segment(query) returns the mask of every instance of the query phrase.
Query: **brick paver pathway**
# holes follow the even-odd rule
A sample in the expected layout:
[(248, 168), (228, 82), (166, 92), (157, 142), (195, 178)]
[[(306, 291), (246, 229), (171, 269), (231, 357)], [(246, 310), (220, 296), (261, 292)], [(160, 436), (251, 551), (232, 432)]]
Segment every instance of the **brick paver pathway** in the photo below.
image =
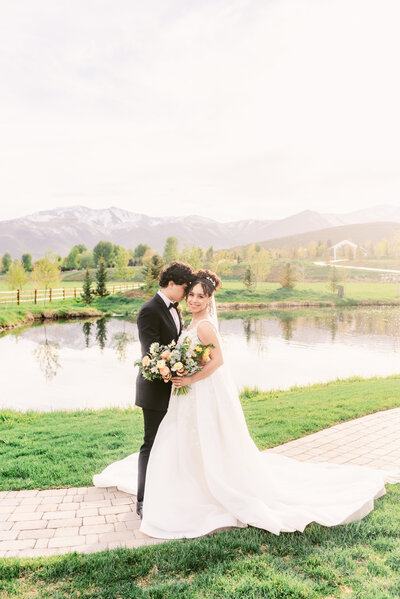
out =
[[(78, 551), (87, 553), (120, 547), (132, 548), (162, 542), (148, 537), (139, 531), (140, 522), (135, 512), (135, 497), (119, 491), (115, 488), (102, 489), (93, 487), (0, 492), (0, 557), (33, 557)], [(386, 469), (400, 468), (400, 408), (363, 417), (319, 432), (266, 451), (284, 454), (299, 460), (319, 462), (351, 463)]]

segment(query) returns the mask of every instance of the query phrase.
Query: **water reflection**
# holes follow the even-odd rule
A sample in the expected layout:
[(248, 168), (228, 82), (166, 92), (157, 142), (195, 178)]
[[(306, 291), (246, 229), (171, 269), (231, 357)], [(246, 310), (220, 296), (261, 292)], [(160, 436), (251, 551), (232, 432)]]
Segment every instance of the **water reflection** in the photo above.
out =
[[(400, 308), (303, 311), (299, 312), (260, 313), (259, 318), (238, 313), (237, 317), (230, 319), (220, 318), (220, 328), (225, 347), (226, 361), (230, 365), (239, 388), (257, 386), (262, 389), (285, 388), (352, 376), (370, 376), (400, 373)], [(44, 410), (133, 405), (136, 370), (132, 364), (140, 354), (136, 323), (114, 318), (93, 321), (65, 323), (54, 323), (15, 330), (0, 337), (0, 363), (8, 377), (2, 376), (0, 407)], [(24, 377), (20, 374), (23, 367)]]
[(103, 318), (96, 321), (96, 339), (98, 342), (99, 346), (101, 350), (104, 350), (106, 344), (107, 338), (107, 333), (106, 320), (107, 319)]
[(43, 325), (42, 329), (44, 333), (44, 340), (36, 345), (33, 351), (33, 354), (37, 361), (41, 370), (44, 374), (47, 381), (51, 380), (56, 375), (57, 371), (60, 367), (59, 358), (59, 343), (50, 342), (47, 337), (47, 329), (46, 325)]

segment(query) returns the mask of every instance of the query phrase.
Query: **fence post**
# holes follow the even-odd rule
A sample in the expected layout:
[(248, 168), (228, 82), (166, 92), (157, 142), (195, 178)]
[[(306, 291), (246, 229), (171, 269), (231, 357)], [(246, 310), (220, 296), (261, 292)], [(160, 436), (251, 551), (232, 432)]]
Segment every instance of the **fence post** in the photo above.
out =
[(65, 301), (65, 288), (63, 288), (63, 298)]
[(74, 288), (74, 298), (76, 298), (76, 288)]
[(113, 286), (113, 292), (111, 293), (115, 294), (115, 286)]
[(34, 304), (37, 304), (37, 289), (34, 289)]
[(52, 290), (50, 287), (49, 292), (49, 302), (53, 301), (52, 300)]
[(17, 305), (20, 305), (20, 291), (18, 288), (17, 293)]

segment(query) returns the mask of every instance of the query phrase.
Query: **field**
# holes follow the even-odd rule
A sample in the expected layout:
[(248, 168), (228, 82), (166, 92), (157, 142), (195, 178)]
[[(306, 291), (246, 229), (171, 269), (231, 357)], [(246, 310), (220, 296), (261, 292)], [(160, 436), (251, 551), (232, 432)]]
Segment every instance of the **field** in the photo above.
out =
[(344, 299), (339, 299), (337, 295), (332, 293), (327, 282), (318, 282), (312, 281), (298, 282), (293, 289), (283, 289), (279, 283), (272, 283), (266, 282), (258, 283), (257, 287), (250, 291), (245, 288), (242, 282), (236, 281), (223, 280), (223, 288), (216, 295), (216, 302), (247, 302), (251, 303), (281, 301), (333, 301), (339, 305), (354, 304), (365, 301), (377, 302), (384, 301), (395, 302), (400, 300), (397, 294), (397, 285), (393, 282), (375, 282), (349, 281), (344, 284)]

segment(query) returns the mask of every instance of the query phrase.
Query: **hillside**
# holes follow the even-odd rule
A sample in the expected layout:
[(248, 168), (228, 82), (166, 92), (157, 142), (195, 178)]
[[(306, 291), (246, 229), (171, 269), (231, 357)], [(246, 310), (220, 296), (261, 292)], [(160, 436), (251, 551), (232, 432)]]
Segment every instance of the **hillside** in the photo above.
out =
[(258, 240), (258, 243), (267, 249), (270, 248), (280, 248), (305, 247), (311, 242), (317, 243), (320, 241), (326, 245), (328, 241), (334, 244), (346, 239), (359, 245), (363, 245), (368, 242), (376, 243), (386, 237), (390, 239), (396, 234), (400, 235), (400, 222), (395, 223), (391, 222), (377, 222), (373, 223), (366, 223), (346, 225), (320, 229), (315, 231), (264, 240)]

